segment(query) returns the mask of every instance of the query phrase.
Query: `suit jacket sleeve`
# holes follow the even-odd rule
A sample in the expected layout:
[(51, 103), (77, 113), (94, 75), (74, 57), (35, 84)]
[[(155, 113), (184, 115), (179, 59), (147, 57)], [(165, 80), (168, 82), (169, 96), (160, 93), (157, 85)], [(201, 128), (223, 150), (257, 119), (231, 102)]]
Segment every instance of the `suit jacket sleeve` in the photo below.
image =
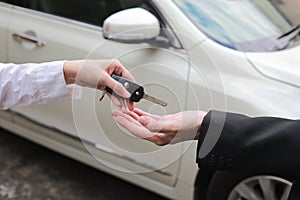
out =
[[(300, 172), (300, 121), (268, 117), (251, 118), (243, 115), (214, 111), (210, 111), (204, 119), (200, 129), (198, 144), (197, 162), (199, 167), (214, 170), (225, 170), (244, 171), (262, 173), (268, 173), (291, 176), (298, 176)], [(212, 135), (219, 135), (215, 142), (209, 137)], [(211, 143), (211, 147), (208, 146), (207, 143)], [(218, 126), (221, 128), (214, 128)]]

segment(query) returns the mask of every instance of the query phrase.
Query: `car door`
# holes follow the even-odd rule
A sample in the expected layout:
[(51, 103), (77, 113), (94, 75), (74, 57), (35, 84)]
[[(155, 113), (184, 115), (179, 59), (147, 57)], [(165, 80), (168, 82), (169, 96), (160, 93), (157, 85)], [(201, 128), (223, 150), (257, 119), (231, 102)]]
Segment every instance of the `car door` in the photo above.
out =
[(9, 23), (11, 16), (12, 11), (12, 7), (9, 3), (8, 5), (5, 0), (1, 0), (0, 3), (0, 16), (1, 14), (0, 21), (0, 42), (1, 46), (0, 53), (0, 62), (7, 62), (7, 51), (8, 47), (7, 43), (8, 37), (7, 39), (8, 33), (8, 29)]
[[(145, 86), (146, 92), (163, 99), (169, 103), (168, 108), (163, 108), (146, 101), (139, 102), (136, 106), (150, 112), (159, 114), (174, 113), (185, 108), (186, 87), (188, 68), (187, 55), (184, 50), (176, 49), (165, 45), (144, 43), (136, 44), (129, 44), (105, 40), (102, 34), (101, 25), (104, 19), (111, 14), (120, 10), (138, 6), (149, 9), (150, 5), (142, 1), (112, 1), (108, 0), (99, 1), (93, 0), (88, 3), (78, 0), (67, 1), (55, 0), (36, 1), (32, 0), (21, 6), (15, 6), (9, 34), (9, 61), (18, 63), (73, 59), (97, 59), (118, 58), (136, 77), (137, 82)], [(83, 143), (92, 143), (97, 150), (86, 148), (96, 159), (107, 167), (124, 172), (133, 173), (142, 173), (151, 178), (169, 185), (175, 184), (181, 156), (183, 150), (181, 144), (165, 147), (158, 147), (133, 136), (117, 125), (112, 117), (111, 112), (114, 107), (107, 98), (103, 102), (99, 102), (100, 92), (84, 88), (81, 99), (67, 102), (52, 103), (47, 105), (36, 105), (20, 108), (14, 108), (13, 110), (26, 116), (33, 120), (45, 125), (82, 139)]]

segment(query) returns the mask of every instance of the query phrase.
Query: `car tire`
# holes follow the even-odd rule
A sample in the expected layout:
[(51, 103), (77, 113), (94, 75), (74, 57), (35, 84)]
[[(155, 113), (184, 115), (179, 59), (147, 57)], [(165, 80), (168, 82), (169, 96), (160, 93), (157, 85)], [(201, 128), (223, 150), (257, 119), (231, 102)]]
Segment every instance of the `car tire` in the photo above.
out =
[(260, 199), (265, 200), (270, 199), (274, 200), (281, 199), (287, 199), (289, 192), (291, 188), (291, 182), (284, 178), (279, 177), (270, 175), (263, 175), (251, 173), (245, 173), (229, 172), (217, 171), (212, 177), (207, 189), (206, 196), (206, 200), (245, 200)]

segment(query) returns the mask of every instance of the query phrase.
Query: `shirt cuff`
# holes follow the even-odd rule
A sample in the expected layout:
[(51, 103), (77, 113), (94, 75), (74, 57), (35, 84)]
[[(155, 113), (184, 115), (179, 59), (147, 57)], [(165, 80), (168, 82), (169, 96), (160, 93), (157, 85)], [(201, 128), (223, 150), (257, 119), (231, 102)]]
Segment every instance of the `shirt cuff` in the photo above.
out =
[(39, 98), (41, 103), (48, 103), (54, 101), (64, 100), (77, 99), (81, 97), (81, 87), (77, 85), (67, 85), (65, 81), (63, 70), (64, 61), (53, 61), (55, 62), (51, 62), (43, 63), (37, 67), (36, 68), (36, 74), (35, 83), (39, 89)]

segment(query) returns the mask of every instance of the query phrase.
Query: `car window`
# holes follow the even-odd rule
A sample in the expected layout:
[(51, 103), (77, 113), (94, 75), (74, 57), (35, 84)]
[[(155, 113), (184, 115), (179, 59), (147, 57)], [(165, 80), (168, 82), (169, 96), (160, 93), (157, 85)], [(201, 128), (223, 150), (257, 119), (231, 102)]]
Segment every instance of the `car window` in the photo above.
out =
[(99, 26), (102, 26), (104, 20), (110, 15), (118, 11), (134, 7), (140, 7), (144, 8), (148, 10), (148, 5), (146, 4), (146, 0), (91, 0), (87, 1), (79, 0), (6, 0), (6, 2), (15, 5), (39, 11), (46, 13), (68, 18), (71, 19), (91, 24)]
[(300, 13), (299, 15), (300, 4), (300, 0), (234, 0), (214, 0), (216, 1), (208, 0), (173, 0), (181, 9), (208, 37), (221, 44), (230, 48), (245, 51), (276, 51), (280, 49), (281, 43), (285, 41), (278, 40), (278, 37), (287, 32), (300, 23)]

